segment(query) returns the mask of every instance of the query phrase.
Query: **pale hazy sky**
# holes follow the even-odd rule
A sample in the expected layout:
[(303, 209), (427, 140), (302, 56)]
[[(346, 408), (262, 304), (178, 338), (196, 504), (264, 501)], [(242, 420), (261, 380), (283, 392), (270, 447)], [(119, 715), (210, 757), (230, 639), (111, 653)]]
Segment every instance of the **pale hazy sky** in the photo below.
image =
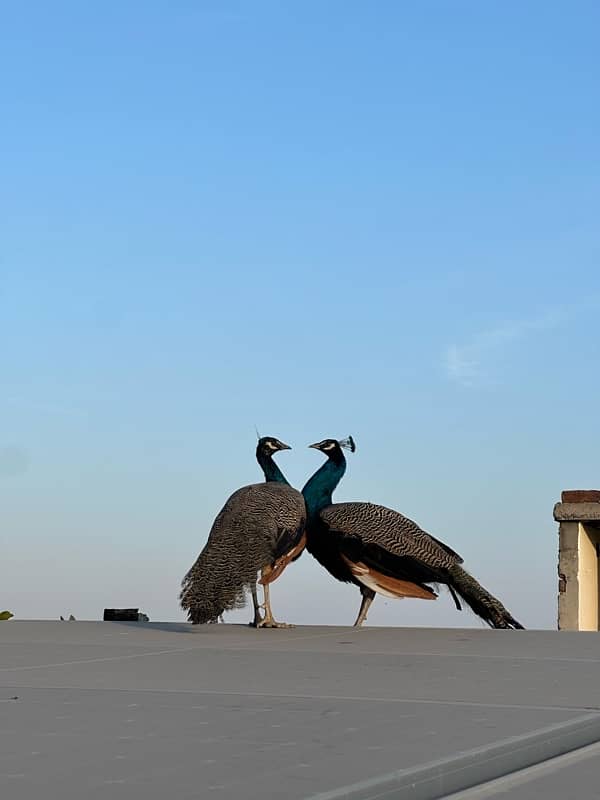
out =
[[(105, 606), (138, 605), (154, 619), (183, 619), (177, 600), (180, 579), (203, 545), (215, 514), (232, 491), (261, 477), (254, 459), (254, 425), (294, 446), (277, 460), (294, 485), (301, 486), (323, 458), (305, 445), (326, 436), (355, 435), (358, 447), (335, 499), (372, 500), (399, 509), (463, 554), (466, 566), (529, 627), (555, 626), (557, 538), (551, 510), (562, 488), (600, 487), (597, 439), (600, 293), (599, 6), (594, 2), (244, 2), (176, 0), (90, 4), (57, 1), (3, 4), (0, 14), (0, 101), (0, 354), (1, 360), (0, 497), (2, 544), (0, 605), (21, 617), (99, 618)], [(336, 583), (306, 553), (272, 588), (276, 616), (297, 623), (351, 623), (357, 613), (359, 590)], [(376, 600), (370, 624), (479, 625), (445, 597), (437, 602)], [(228, 619), (249, 619), (249, 610)]]

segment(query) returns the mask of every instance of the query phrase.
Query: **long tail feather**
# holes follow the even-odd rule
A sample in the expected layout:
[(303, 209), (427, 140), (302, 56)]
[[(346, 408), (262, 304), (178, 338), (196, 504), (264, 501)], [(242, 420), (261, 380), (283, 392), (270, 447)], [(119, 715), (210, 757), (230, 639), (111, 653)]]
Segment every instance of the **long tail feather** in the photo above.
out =
[(226, 554), (208, 545), (202, 552), (183, 580), (180, 596), (181, 607), (187, 612), (188, 620), (195, 624), (203, 624), (217, 621), (224, 612), (245, 607), (245, 590), (251, 584), (252, 576), (240, 575), (238, 571), (232, 570)]
[(485, 621), (491, 628), (501, 628), (524, 629), (523, 625), (518, 622), (499, 601), (486, 590), (458, 564), (449, 569), (450, 577), (448, 584), (450, 590), (454, 589), (475, 614)]
[(456, 607), (458, 611), (462, 611), (462, 607), (459, 599), (453, 587), (449, 583), (448, 588)]

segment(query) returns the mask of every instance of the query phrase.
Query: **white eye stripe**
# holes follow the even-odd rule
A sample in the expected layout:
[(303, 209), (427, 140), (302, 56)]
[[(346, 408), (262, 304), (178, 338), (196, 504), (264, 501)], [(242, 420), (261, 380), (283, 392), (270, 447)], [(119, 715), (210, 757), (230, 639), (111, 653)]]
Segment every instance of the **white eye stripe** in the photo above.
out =
[(324, 445), (322, 449), (327, 450), (329, 450), (334, 449), (335, 445), (333, 444), (326, 444), (328, 445)]

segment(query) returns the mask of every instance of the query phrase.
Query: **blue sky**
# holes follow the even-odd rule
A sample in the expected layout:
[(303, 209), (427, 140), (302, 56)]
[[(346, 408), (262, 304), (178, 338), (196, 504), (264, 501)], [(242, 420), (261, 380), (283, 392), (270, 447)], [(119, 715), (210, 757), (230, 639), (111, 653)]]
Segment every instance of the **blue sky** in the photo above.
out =
[[(213, 518), (231, 491), (257, 479), (254, 426), (295, 446), (278, 461), (293, 483), (301, 486), (323, 458), (304, 446), (322, 437), (354, 435), (359, 446), (336, 498), (371, 500), (399, 509), (463, 554), (466, 566), (529, 627), (555, 626), (557, 537), (551, 509), (563, 488), (600, 487), (596, 444), (600, 305), (599, 6), (591, 2), (303, 2), (31, 2), (3, 5), (0, 11), (0, 153), (0, 355), (2, 365), (0, 479), (3, 577), (0, 604), (22, 617), (98, 617), (105, 605), (139, 605), (154, 619), (179, 619), (178, 583), (204, 543)], [(351, 623), (358, 609), (358, 590), (335, 583), (307, 554), (273, 588), (274, 611), (285, 620), (302, 623)], [(370, 624), (479, 625), (447, 600), (394, 602), (379, 598), (369, 617)]]

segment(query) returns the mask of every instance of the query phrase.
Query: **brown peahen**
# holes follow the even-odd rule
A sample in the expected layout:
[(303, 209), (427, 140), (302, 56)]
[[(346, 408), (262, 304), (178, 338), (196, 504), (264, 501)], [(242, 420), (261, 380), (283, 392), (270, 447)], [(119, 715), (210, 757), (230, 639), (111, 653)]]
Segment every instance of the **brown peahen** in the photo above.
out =
[[(244, 607), (247, 589), (251, 591), (254, 607), (254, 619), (251, 624), (257, 627), (291, 627), (285, 623), (276, 622), (271, 611), (269, 586), (284, 570), (288, 563), (298, 558), (304, 549), (306, 513), (302, 494), (290, 486), (273, 459), (274, 453), (291, 448), (275, 438), (262, 436), (257, 445), (256, 456), (265, 476), (265, 483), (254, 484), (243, 487), (232, 494), (214, 521), (206, 545), (183, 580), (180, 596), (181, 605), (191, 622), (196, 624), (214, 622), (226, 611)], [(264, 619), (260, 613), (256, 584), (259, 571), (264, 591)]]

